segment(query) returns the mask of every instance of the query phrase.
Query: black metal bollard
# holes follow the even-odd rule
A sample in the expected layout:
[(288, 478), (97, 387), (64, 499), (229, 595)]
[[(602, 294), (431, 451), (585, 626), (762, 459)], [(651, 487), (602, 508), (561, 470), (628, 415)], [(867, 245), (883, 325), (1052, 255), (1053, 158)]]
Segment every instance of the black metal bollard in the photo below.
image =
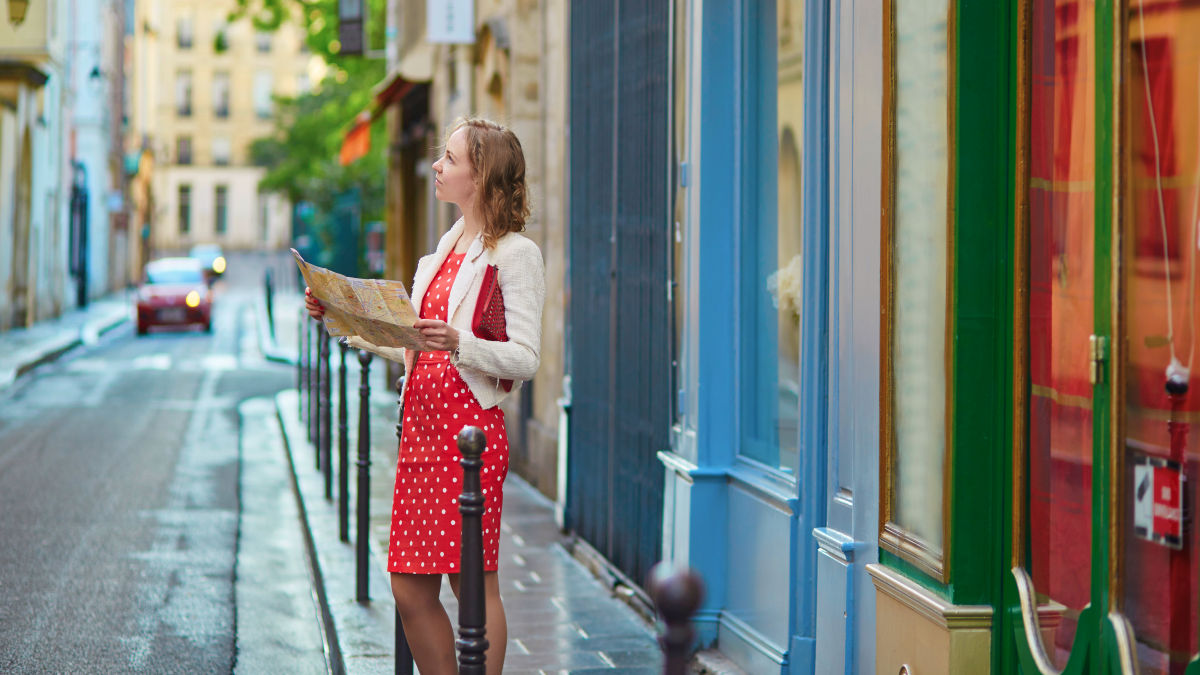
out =
[[(414, 664), (410, 646), (405, 633), (400, 614), (396, 610), (395, 617), (395, 675), (412, 675), (414, 671)], [(397, 403), (398, 407), (398, 421), (396, 427), (396, 432), (398, 443), (402, 442), (402, 435), (404, 416), (404, 408), (402, 394), (405, 378), (402, 376), (396, 379), (395, 387), (398, 397)]]
[(702, 602), (704, 595), (704, 585), (700, 576), (689, 569), (660, 562), (650, 570), (647, 582), (647, 590), (666, 626), (665, 631), (658, 641), (664, 653), (664, 675), (683, 675), (686, 671), (694, 636), (691, 618)]
[(265, 291), (266, 310), (269, 333), (273, 339), (275, 335), (273, 307), (273, 288), (272, 271), (269, 266), (265, 271), (264, 281)]
[(298, 419), (304, 421), (305, 407), (305, 393), (307, 389), (307, 370), (306, 353), (307, 349), (306, 338), (307, 334), (306, 327), (307, 314), (303, 309), (300, 314), (300, 323), (297, 336), (298, 344), (297, 360), (298, 372)]
[[(317, 393), (319, 389), (319, 378), (320, 374), (319, 361), (319, 336), (322, 328), (318, 322), (314, 322), (309, 341), (309, 377), (308, 398), (309, 402), (308, 409), (309, 416), (308, 423), (308, 438), (315, 448), (317, 444), (318, 435), (319, 403)], [(316, 469), (320, 469), (319, 450), (314, 461)]]
[(403, 627), (401, 616), (397, 610), (395, 613), (395, 675), (413, 675), (414, 671), (414, 663), (410, 645), (407, 640)]
[(484, 584), (482, 541), (482, 518), (485, 508), (485, 498), (481, 491), (480, 473), (483, 453), (487, 442), (485, 434), (478, 427), (466, 426), (457, 435), (457, 444), (462, 457), (460, 462), (464, 469), (462, 494), (458, 497), (462, 524), (462, 533), (460, 569), (459, 637), (455, 644), (459, 651), (459, 675), (484, 675), (486, 671), (486, 653), (489, 643), (486, 637), (486, 604)]
[(349, 543), (349, 496), (348, 419), (346, 355), (348, 348), (344, 340), (339, 340), (339, 367), (338, 390), (339, 397), (338, 420), (338, 469), (339, 505), (339, 536), (341, 541)]
[(359, 352), (358, 358), (361, 368), (357, 465), (358, 469), (357, 498), (356, 569), (356, 600), (361, 603), (369, 602), (368, 583), (368, 543), (370, 484), (369, 467), (370, 430), (369, 425), (369, 369), (373, 354), (364, 350)]
[(325, 497), (327, 501), (332, 501), (333, 497), (332, 438), (332, 403), (331, 398), (332, 380), (330, 335), (326, 331), (322, 331), (320, 344), (321, 356), (319, 367), (322, 371), (320, 393), (321, 417), (318, 428), (319, 432), (318, 437), (319, 451), (324, 475)]

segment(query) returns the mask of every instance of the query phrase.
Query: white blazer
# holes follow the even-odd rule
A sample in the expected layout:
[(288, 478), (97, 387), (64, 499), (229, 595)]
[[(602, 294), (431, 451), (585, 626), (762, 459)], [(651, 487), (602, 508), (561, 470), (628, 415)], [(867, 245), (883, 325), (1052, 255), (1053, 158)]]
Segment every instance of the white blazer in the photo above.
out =
[[(531, 240), (517, 233), (508, 233), (497, 240), (491, 250), (484, 248), (482, 234), (477, 234), (469, 247), (451, 288), (447, 307), (448, 323), (459, 331), (459, 347), (450, 359), (483, 409), (494, 407), (509, 394), (498, 384), (501, 379), (514, 379), (513, 393), (518, 389), (520, 381), (532, 379), (540, 362), (541, 319), (545, 296), (544, 262), (538, 246)], [(497, 277), (504, 300), (507, 342), (484, 340), (473, 335), (471, 324), (480, 292), (485, 269), (489, 265), (497, 265)], [(412, 304), (419, 312), (425, 293), (464, 229), (461, 217), (440, 240), (435, 251), (419, 259), (411, 289)], [(348, 340), (350, 346), (368, 350), (391, 360), (404, 363), (406, 373), (412, 373), (416, 354), (406, 354), (404, 349), (377, 346), (355, 335)]]

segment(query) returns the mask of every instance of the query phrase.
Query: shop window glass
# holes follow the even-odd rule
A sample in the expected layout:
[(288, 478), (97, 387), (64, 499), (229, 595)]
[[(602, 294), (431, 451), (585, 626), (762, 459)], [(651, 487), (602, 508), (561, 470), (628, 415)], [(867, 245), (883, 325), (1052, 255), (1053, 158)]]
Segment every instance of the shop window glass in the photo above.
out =
[(1141, 674), (1181, 673), (1198, 651), (1200, 600), (1197, 589), (1200, 557), (1196, 520), (1200, 456), (1200, 379), (1195, 374), (1200, 315), (1197, 308), (1200, 219), (1200, 46), (1195, 37), (1200, 29), (1200, 5), (1158, 0), (1129, 0), (1124, 89), (1128, 151), (1123, 182), (1126, 207), (1123, 224), (1127, 246), (1123, 263), (1126, 294), (1121, 306), (1127, 333), (1123, 352), (1125, 441), (1121, 476), (1122, 578), (1121, 610), (1133, 625)]
[[(801, 183), (801, 143), (803, 124), (804, 0), (777, 0), (773, 15), (758, 16), (758, 26), (772, 26), (771, 39), (754, 41), (758, 88), (755, 99), (759, 111), (751, 137), (757, 145), (755, 175), (746, 194), (754, 203), (756, 227), (748, 228), (744, 238), (743, 281), (750, 291), (747, 309), (752, 319), (742, 336), (744, 379), (750, 382), (743, 397), (743, 456), (793, 476), (797, 467), (799, 447), (798, 441), (801, 314), (803, 306), (803, 287)], [(758, 6), (758, 12), (770, 12), (769, 5)]]
[(687, 266), (685, 239), (687, 211), (687, 194), (684, 172), (687, 168), (688, 91), (687, 84), (688, 60), (688, 0), (674, 0), (673, 87), (673, 114), (672, 161), (677, 173), (673, 182), (671, 259), (672, 263), (671, 295), (673, 316), (672, 335), (672, 390), (676, 392), (672, 420), (679, 423), (691, 408), (685, 401), (686, 391), (683, 375), (685, 353), (686, 319), (684, 298)]
[(1090, 601), (1092, 508), (1093, 397), (1089, 374), (1088, 344), (1093, 329), (1094, 187), (1095, 156), (1094, 75), (1094, 13), (1080, 13), (1080, 3), (1057, 0), (1035, 0), (1033, 4), (1029, 114), (1029, 249), (1028, 364), (1029, 392), (1027, 541), (1029, 570), (1042, 611), (1043, 649), (1056, 666), (1064, 667), (1074, 639), (1079, 613)]
[(949, 311), (951, 234), (949, 223), (951, 145), (949, 43), (951, 32), (948, 0), (893, 0), (888, 11), (890, 50), (886, 55), (891, 91), (887, 104), (892, 136), (886, 139), (885, 182), (891, 190), (886, 211), (884, 252), (891, 260), (885, 267), (884, 382), (884, 492), (881, 546), (902, 555), (939, 579), (944, 576), (945, 484), (949, 439), (948, 334), (951, 327)]

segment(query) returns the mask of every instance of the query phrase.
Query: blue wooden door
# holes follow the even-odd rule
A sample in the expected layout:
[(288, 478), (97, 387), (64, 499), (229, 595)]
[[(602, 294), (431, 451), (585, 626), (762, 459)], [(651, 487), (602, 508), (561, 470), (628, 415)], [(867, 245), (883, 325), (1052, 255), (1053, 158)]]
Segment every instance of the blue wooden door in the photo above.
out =
[(572, 392), (568, 465), (567, 524), (638, 584), (661, 554), (663, 470), (655, 455), (669, 446), (670, 392), (668, 277), (668, 89), (670, 30), (668, 3), (575, 1), (571, 8), (570, 292), (568, 345)]

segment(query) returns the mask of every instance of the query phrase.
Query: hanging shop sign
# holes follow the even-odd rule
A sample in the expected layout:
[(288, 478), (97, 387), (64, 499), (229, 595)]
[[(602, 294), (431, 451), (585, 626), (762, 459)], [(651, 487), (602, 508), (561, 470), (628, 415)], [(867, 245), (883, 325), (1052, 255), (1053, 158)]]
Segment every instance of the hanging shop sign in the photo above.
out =
[(474, 23), (473, 8), (474, 0), (427, 0), (427, 38), (430, 43), (470, 44), (474, 42)]
[(1136, 536), (1177, 550), (1182, 548), (1183, 538), (1183, 499), (1185, 479), (1180, 463), (1168, 459), (1143, 455), (1135, 458), (1133, 491), (1134, 501), (1134, 529)]

